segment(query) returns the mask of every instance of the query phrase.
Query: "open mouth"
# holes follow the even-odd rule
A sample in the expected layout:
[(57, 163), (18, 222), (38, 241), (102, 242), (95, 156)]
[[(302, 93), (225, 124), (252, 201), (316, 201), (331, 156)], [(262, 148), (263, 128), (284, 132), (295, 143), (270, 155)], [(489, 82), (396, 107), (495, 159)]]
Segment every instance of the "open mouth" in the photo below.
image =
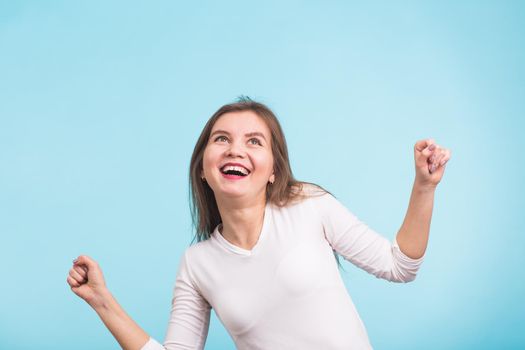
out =
[(249, 170), (243, 167), (239, 166), (232, 166), (228, 165), (223, 167), (220, 170), (222, 174), (230, 176), (237, 178), (242, 177), (244, 177), (250, 174)]

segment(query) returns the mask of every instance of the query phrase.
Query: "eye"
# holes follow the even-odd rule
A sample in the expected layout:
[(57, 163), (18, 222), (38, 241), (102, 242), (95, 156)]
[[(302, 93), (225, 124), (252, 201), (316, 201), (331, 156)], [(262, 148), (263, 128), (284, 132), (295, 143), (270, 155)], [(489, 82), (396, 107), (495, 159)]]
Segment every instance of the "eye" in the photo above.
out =
[(215, 141), (223, 140), (221, 139), (227, 140), (227, 137), (225, 136), (220, 136), (216, 137), (214, 141), (217, 142)]
[[(258, 141), (260, 140), (256, 138), (252, 138), (248, 141), (250, 142), (253, 144), (255, 144), (262, 145), (260, 141)], [(255, 143), (251, 142), (253, 141), (255, 141)]]

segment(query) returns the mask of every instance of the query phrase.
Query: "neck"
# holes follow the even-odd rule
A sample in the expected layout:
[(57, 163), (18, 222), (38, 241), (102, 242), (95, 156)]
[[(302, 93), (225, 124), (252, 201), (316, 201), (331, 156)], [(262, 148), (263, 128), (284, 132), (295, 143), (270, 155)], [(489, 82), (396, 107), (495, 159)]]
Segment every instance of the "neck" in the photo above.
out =
[(226, 200), (216, 200), (221, 217), (222, 223), (219, 227), (219, 231), (226, 240), (235, 245), (244, 249), (251, 250), (258, 241), (262, 229), (264, 218), (264, 213), (266, 202), (264, 198), (259, 200), (248, 203), (240, 203), (232, 199)]

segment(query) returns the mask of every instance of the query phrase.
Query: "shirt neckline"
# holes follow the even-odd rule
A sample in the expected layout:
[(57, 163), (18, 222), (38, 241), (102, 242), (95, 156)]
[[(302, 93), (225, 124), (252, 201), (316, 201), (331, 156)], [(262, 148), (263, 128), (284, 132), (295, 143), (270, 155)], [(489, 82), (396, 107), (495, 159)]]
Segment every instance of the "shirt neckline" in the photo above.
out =
[(250, 256), (254, 254), (257, 251), (265, 237), (271, 213), (270, 207), (270, 203), (268, 201), (265, 206), (262, 228), (261, 229), (258, 240), (251, 250), (245, 249), (241, 247), (235, 245), (226, 240), (219, 231), (219, 228), (221, 224), (217, 225), (213, 232), (212, 236), (224, 247), (228, 250), (239, 255)]

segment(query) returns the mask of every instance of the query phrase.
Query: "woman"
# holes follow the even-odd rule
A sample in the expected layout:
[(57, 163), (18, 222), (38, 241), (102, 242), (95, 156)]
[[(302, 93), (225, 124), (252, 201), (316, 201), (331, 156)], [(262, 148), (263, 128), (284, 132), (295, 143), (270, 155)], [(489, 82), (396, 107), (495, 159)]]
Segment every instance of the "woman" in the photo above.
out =
[(367, 227), (329, 193), (316, 185), (295, 180), (290, 169), (285, 139), (275, 115), (263, 104), (244, 98), (235, 103), (222, 106), (210, 119), (202, 131), (193, 153), (190, 166), (190, 182), (197, 243), (187, 248), (180, 261), (173, 296), (173, 306), (164, 346), (148, 336), (122, 309), (106, 287), (101, 269), (95, 261), (84, 255), (75, 260), (67, 280), (73, 292), (93, 307), (123, 349), (203, 349), (207, 335), (212, 306), (239, 349), (371, 349), (365, 328), (346, 290), (333, 255), (338, 254), (377, 277), (396, 282), (408, 282), (414, 280), (427, 246), (435, 189), (443, 175), (446, 163), (450, 158), (450, 151), (439, 146), (431, 139), (418, 141), (414, 148), (416, 175), (406, 217), (395, 239), (391, 242)]

